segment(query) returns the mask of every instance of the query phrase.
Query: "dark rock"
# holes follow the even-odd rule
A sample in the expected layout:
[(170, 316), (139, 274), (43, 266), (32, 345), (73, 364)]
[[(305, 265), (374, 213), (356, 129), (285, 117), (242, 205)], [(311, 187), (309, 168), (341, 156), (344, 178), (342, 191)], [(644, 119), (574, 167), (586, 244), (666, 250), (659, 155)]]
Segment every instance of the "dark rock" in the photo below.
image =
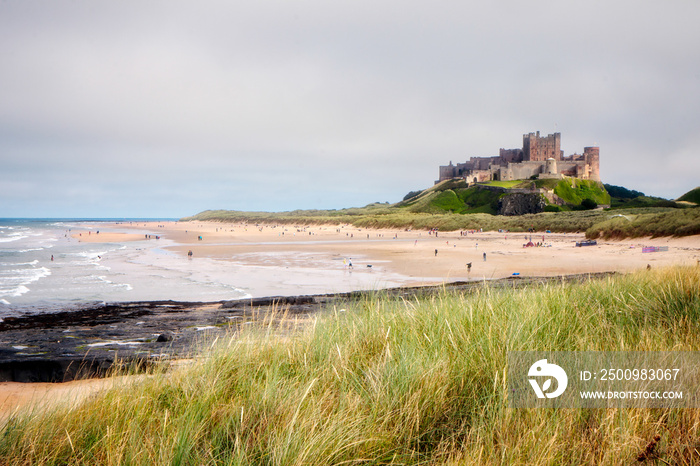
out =
[(537, 193), (528, 194), (526, 193), (513, 193), (505, 195), (499, 199), (499, 204), (498, 215), (512, 216), (538, 213), (543, 212), (546, 205), (546, 201), (543, 196)]
[(171, 334), (163, 333), (157, 336), (156, 342), (161, 343), (168, 342), (172, 340), (173, 338)]

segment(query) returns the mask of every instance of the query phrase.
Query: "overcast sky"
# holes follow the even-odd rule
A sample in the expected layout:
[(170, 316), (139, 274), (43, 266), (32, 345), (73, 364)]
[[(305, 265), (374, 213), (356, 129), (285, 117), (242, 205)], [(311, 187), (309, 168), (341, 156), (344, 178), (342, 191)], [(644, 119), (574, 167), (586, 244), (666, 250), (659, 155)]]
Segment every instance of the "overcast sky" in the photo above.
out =
[(304, 1), (0, 0), (0, 217), (182, 217), (207, 209), (283, 211), (301, 208), (343, 208), (401, 199), (408, 191), (430, 187), (438, 176), (438, 166), (465, 161), (471, 156), (497, 156), (499, 148), (521, 148), (523, 132), (562, 133), (562, 148), (567, 156), (592, 144), (600, 147), (602, 181), (673, 199), (700, 184), (700, 2), (696, 0), (514, 1), (308, 0)]

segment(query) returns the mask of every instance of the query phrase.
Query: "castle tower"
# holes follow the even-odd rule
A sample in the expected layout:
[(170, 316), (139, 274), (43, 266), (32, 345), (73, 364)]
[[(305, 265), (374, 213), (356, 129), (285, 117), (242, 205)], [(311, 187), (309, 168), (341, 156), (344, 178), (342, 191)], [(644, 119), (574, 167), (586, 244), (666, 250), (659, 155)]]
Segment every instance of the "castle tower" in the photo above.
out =
[(523, 135), (523, 161), (529, 161), (533, 160), (532, 155), (537, 153), (537, 141), (539, 138), (539, 131), (536, 133), (529, 133)]
[(551, 157), (546, 160), (545, 174), (550, 175), (556, 175), (558, 174), (557, 167), (557, 161), (553, 158)]
[(528, 161), (539, 161), (544, 162), (549, 158), (556, 160), (561, 160), (562, 155), (561, 150), (561, 133), (557, 133), (551, 134), (545, 137), (540, 137), (539, 130), (535, 133), (523, 134), (523, 160)]
[(588, 171), (588, 178), (595, 181), (601, 181), (599, 170), (599, 147), (595, 146), (590, 147), (584, 147), (584, 158)]

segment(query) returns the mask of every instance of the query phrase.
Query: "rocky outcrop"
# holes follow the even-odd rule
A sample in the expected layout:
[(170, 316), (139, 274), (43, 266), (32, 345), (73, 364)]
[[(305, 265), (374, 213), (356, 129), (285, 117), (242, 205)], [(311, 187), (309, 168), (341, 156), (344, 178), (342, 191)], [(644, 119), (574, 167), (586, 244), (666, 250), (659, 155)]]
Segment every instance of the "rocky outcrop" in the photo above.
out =
[(512, 193), (505, 195), (499, 199), (499, 205), (498, 214), (500, 215), (511, 216), (529, 214), (533, 214), (543, 212), (546, 205), (546, 201), (542, 195), (538, 193)]

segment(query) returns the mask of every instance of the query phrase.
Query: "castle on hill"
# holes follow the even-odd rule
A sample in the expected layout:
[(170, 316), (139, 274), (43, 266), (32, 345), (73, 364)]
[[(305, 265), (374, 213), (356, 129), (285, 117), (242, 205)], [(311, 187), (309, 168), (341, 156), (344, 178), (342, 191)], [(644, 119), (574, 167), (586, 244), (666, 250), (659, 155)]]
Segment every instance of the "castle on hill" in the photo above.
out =
[(537, 178), (560, 178), (567, 176), (596, 181), (600, 181), (599, 166), (599, 147), (593, 146), (584, 148), (583, 154), (564, 155), (560, 147), (561, 139), (561, 134), (557, 132), (542, 138), (538, 132), (523, 135), (523, 149), (505, 149), (501, 148), (498, 156), (490, 157), (471, 157), (467, 162), (454, 165), (440, 166), (438, 182), (456, 178), (463, 178), (469, 183), (496, 180), (513, 180)]

